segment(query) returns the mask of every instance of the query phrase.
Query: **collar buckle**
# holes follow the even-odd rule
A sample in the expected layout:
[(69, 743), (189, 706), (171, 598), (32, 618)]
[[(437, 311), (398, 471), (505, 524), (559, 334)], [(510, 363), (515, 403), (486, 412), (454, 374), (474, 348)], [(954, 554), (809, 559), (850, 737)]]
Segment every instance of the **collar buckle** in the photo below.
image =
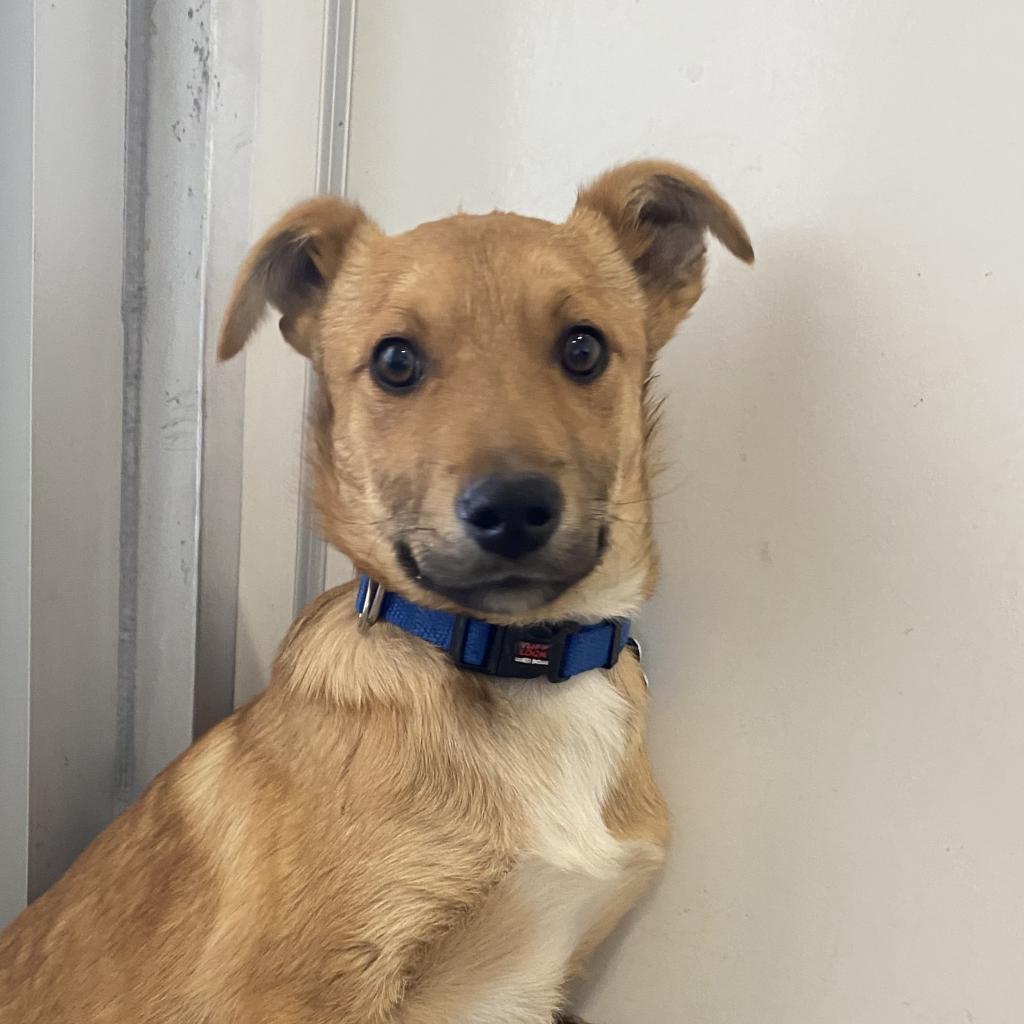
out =
[(460, 615), (455, 618), (448, 654), (459, 667), (501, 677), (524, 679), (545, 677), (552, 683), (562, 682), (568, 677), (563, 671), (567, 641), (582, 628), (579, 624), (535, 624), (524, 626), (493, 626), (483, 662), (475, 663), (466, 661), (464, 655), (466, 631), (471, 620), (465, 616)]

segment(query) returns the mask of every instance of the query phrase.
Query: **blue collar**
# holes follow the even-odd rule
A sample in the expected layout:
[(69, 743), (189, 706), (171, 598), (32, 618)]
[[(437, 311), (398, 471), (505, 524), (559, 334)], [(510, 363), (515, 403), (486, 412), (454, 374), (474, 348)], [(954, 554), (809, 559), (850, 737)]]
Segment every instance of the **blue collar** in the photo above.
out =
[(384, 588), (364, 574), (360, 579), (356, 602), (361, 630), (381, 619), (445, 651), (455, 664), (472, 671), (507, 678), (535, 678), (545, 676), (552, 682), (560, 682), (588, 670), (612, 667), (629, 640), (630, 620), (611, 619), (592, 625), (583, 625), (575, 622), (541, 623), (524, 626), (502, 626), (466, 616), (421, 607)]

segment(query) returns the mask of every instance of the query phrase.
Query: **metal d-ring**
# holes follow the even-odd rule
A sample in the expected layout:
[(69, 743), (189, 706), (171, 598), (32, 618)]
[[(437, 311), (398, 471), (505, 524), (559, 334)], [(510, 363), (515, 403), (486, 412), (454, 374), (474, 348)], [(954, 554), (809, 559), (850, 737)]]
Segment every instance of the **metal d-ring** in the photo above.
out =
[(367, 586), (358, 613), (357, 623), (359, 632), (365, 634), (379, 618), (385, 591), (384, 586), (371, 578), (367, 578)]
[(643, 657), (642, 646), (640, 642), (635, 636), (631, 636), (626, 642), (626, 646), (631, 647), (635, 652), (638, 664), (640, 668), (644, 684), (646, 689), (650, 688), (649, 680), (646, 672), (643, 666)]

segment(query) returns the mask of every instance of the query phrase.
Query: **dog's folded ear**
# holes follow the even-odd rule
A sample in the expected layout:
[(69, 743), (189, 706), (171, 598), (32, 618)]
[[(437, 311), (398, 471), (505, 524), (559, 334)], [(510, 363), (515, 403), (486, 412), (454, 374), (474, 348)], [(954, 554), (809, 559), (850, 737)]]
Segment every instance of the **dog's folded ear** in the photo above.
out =
[(699, 298), (702, 290), (706, 248), (705, 237), (709, 231), (734, 255), (749, 264), (754, 258), (752, 244), (736, 212), (705, 180), (684, 167), (666, 161), (644, 160), (615, 167), (581, 190), (572, 218), (600, 217), (612, 228), (620, 249), (634, 269), (648, 301), (648, 337), (654, 350), (664, 344)]
[(341, 268), (357, 230), (371, 223), (359, 207), (332, 196), (321, 196), (296, 205), (276, 222), (253, 246), (240, 269), (220, 332), (218, 355), (221, 360), (228, 359), (239, 352), (258, 325), (269, 305), (281, 313), (280, 330), (286, 340), (303, 355), (311, 356), (318, 329), (318, 318), (331, 283)]

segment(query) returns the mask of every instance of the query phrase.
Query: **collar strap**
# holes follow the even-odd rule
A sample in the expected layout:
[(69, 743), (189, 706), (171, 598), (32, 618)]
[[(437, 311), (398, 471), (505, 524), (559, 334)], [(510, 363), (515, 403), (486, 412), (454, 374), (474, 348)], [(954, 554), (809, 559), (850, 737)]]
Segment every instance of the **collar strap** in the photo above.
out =
[(425, 608), (383, 588), (378, 582), (364, 575), (360, 579), (356, 602), (362, 629), (382, 619), (446, 652), (455, 665), (473, 671), (494, 676), (525, 679), (546, 676), (549, 681), (557, 683), (588, 670), (612, 667), (629, 640), (630, 620), (610, 619), (589, 626), (574, 622), (540, 623), (522, 626), (504, 626), (449, 612)]

